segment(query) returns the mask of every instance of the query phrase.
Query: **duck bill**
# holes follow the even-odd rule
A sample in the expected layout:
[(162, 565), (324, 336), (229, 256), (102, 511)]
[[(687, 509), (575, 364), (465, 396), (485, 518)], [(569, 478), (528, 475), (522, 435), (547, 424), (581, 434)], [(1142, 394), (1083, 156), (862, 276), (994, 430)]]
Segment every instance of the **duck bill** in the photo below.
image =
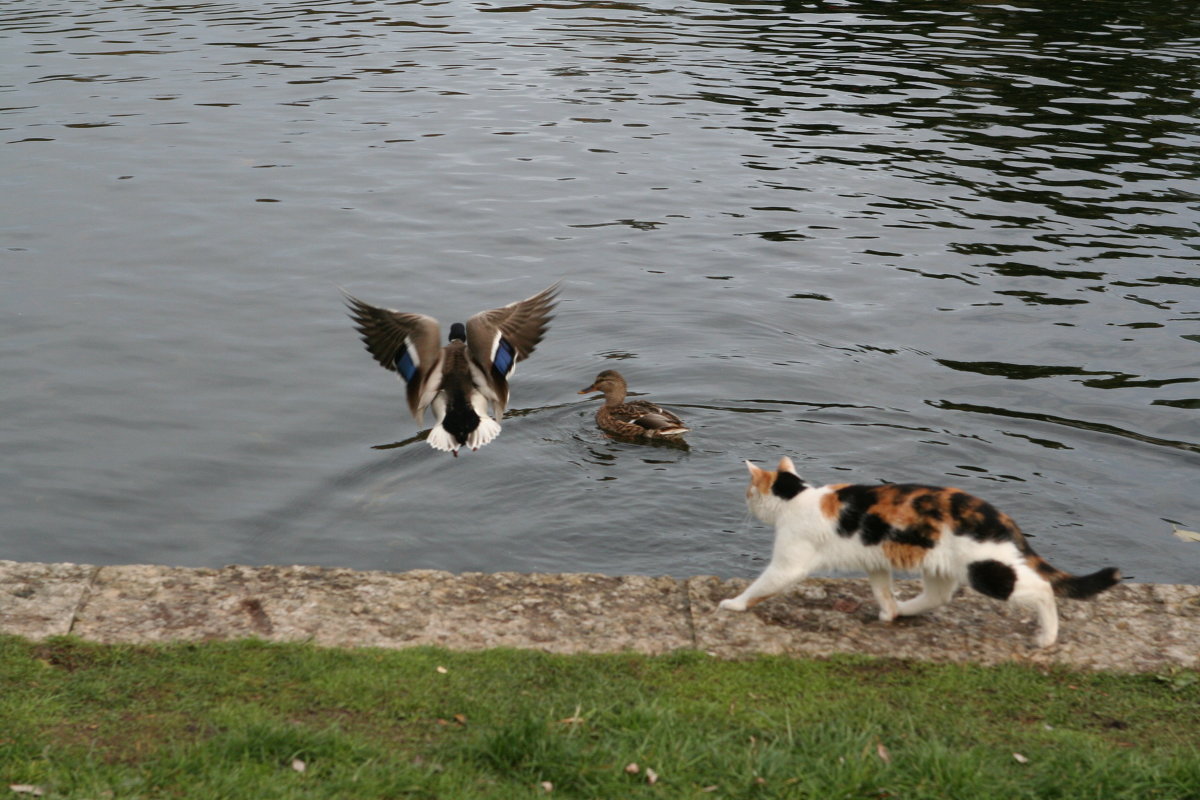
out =
[(579, 391), (578, 394), (582, 395), (592, 393), (599, 392), (599, 390), (593, 385)]

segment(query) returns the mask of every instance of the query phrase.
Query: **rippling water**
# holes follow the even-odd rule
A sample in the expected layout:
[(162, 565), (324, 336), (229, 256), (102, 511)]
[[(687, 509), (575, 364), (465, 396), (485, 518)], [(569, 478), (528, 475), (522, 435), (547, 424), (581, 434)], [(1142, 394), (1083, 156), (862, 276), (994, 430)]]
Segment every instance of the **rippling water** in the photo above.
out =
[[(1114, 563), (1139, 581), (1200, 582), (1200, 545), (1172, 537), (1172, 527), (1200, 528), (1200, 269), (1199, 26), (1186, 3), (704, 2), (195, 2), (181, 5), (0, 0), (0, 155), (3, 171), (0, 289), (0, 558), (108, 563), (310, 563), (375, 568), (749, 575), (761, 568), (771, 533), (744, 520), (742, 460), (793, 456), (809, 480), (948, 482), (985, 496), (1014, 515), (1054, 564), (1077, 571)], [(364, 353), (340, 305), (339, 285), (368, 301), (452, 320), (527, 296), (562, 277), (565, 297), (546, 342), (515, 376), (512, 409), (497, 442), (453, 460), (419, 442), (398, 384)], [(636, 390), (677, 409), (693, 426), (688, 450), (612, 443), (593, 428), (594, 403), (575, 394), (603, 367), (619, 367)]]

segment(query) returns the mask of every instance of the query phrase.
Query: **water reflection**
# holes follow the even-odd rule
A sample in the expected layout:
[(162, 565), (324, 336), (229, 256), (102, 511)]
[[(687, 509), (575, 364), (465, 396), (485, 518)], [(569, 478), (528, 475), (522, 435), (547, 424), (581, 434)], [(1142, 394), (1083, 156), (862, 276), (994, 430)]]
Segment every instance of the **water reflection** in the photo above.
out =
[(997, 408), (945, 401), (931, 401), (930, 405), (938, 408), (1013, 418), (1033, 420), (1117, 436), (1154, 446), (1175, 448), (1187, 451), (1200, 453), (1200, 443), (1165, 439), (1138, 433), (1107, 424), (1084, 420), (1073, 419), (1049, 414), (1024, 412), (1011, 409)]

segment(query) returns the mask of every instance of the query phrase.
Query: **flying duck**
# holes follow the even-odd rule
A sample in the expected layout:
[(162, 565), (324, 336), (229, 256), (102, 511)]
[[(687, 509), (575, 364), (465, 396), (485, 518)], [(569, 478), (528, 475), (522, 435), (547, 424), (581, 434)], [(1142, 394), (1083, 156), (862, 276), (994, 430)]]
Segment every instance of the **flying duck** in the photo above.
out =
[(426, 408), (432, 407), (436, 421), (426, 440), (434, 449), (455, 454), (462, 445), (476, 450), (500, 434), (500, 424), (509, 396), (508, 380), (518, 362), (530, 356), (548, 328), (559, 288), (557, 283), (527, 299), (473, 315), (464, 323), (451, 324), (448, 344), (439, 348), (440, 329), (437, 321), (430, 316), (374, 307), (344, 292), (346, 305), (366, 348), (381, 366), (398, 373), (405, 380), (408, 405), (415, 419), (422, 425)]
[(580, 390), (579, 394), (601, 392), (606, 400), (596, 413), (596, 420), (599, 428), (622, 437), (637, 438), (679, 438), (689, 430), (675, 414), (647, 401), (637, 400), (626, 402), (627, 386), (625, 379), (616, 370), (604, 370), (597, 375), (593, 383), (587, 388)]

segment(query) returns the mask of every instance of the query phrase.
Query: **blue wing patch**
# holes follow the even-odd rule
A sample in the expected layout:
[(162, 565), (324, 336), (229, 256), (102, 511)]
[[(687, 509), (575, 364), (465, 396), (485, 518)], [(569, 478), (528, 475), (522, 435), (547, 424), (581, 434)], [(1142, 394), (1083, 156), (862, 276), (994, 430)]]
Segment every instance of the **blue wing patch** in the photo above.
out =
[(396, 369), (403, 377), (406, 383), (411, 381), (417, 370), (417, 364), (413, 359), (406, 346), (401, 345), (399, 352), (395, 360)]
[(493, 362), (493, 368), (500, 376), (507, 376), (514, 366), (515, 358), (515, 351), (511, 344), (505, 339), (501, 337), (498, 342)]

